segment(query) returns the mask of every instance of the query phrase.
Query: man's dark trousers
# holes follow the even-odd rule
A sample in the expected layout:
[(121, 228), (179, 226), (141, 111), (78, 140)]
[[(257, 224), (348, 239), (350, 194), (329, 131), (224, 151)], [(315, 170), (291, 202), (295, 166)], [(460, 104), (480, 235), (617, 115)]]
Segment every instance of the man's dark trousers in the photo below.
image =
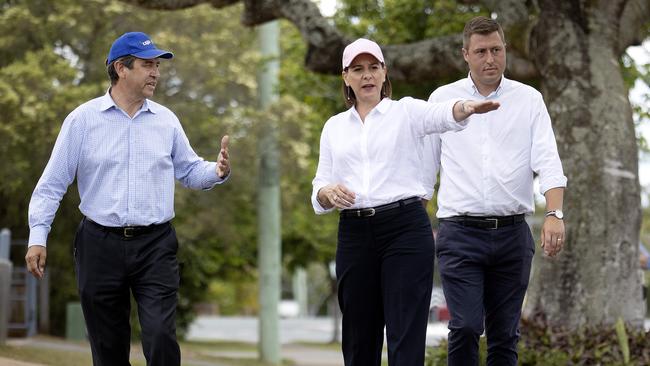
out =
[(175, 316), (179, 283), (179, 270), (176, 256), (178, 248), (175, 232), (170, 224), (158, 225), (155, 229), (129, 237), (110, 231), (85, 218), (80, 225), (75, 238), (74, 249), (78, 288), (87, 328), (95, 366), (129, 366), (130, 334), (130, 290), (136, 300), (142, 333), (142, 345), (147, 364), (153, 366), (180, 366), (180, 352), (175, 333)]
[(485, 325), (488, 347), (487, 366), (517, 366), (517, 344), (519, 337), (519, 323), (524, 296), (528, 285), (532, 259), (535, 250), (534, 243), (529, 227), (525, 221), (495, 229), (489, 229), (465, 226), (461, 223), (441, 220), (437, 240), (436, 252), (444, 292), (451, 317), (449, 324), (448, 366), (467, 366), (478, 365), (478, 344)]
[(434, 255), (434, 242), (430, 222), (422, 203), (418, 201), (368, 217), (340, 218), (336, 262), (339, 302), (343, 315), (342, 349), (346, 366), (380, 366), (381, 362), (385, 324), (388, 347), (388, 365), (393, 366), (423, 366), (427, 323), (433, 277)]

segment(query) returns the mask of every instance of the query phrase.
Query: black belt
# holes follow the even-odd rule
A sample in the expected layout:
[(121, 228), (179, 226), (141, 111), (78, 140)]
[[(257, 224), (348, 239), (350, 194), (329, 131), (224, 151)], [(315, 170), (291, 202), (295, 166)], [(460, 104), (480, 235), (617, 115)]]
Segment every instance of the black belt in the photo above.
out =
[(497, 229), (501, 227), (508, 226), (525, 221), (525, 214), (517, 214), (519, 215), (503, 216), (491, 216), (487, 217), (469, 216), (456, 216), (445, 218), (440, 218), (439, 221), (448, 221), (460, 223), (465, 226), (489, 229)]
[(378, 213), (389, 210), (397, 208), (413, 203), (417, 202), (421, 202), (421, 197), (412, 197), (382, 205), (370, 208), (352, 209), (347, 209), (340, 211), (340, 217), (369, 217), (373, 216)]
[(86, 221), (100, 229), (100, 230), (117, 234), (125, 238), (132, 238), (143, 234), (152, 232), (158, 229), (168, 226), (170, 222), (166, 222), (161, 224), (153, 224), (146, 226), (136, 226), (114, 227), (110, 227), (99, 224), (88, 218), (86, 218)]

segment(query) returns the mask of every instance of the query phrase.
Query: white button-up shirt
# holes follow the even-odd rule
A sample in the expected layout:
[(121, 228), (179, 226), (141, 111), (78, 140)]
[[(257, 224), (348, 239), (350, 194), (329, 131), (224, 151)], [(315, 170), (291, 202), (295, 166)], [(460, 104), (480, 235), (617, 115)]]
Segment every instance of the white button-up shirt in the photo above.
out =
[(363, 208), (376, 206), (415, 196), (429, 198), (423, 184), (424, 178), (422, 167), (423, 161), (423, 138), (428, 134), (459, 130), (465, 127), (467, 120), (457, 123), (453, 117), (453, 105), (459, 100), (448, 100), (443, 103), (431, 103), (407, 97), (397, 101), (385, 98), (367, 115), (364, 123), (354, 107), (332, 117), (326, 123), (321, 134), (319, 164), (313, 181), (312, 204), (317, 214), (323, 214), (334, 209), (325, 210), (318, 202), (316, 197), (319, 190), (329, 184), (342, 184), (357, 195), (352, 208)]
[(468, 127), (459, 133), (445, 133), (428, 137), (425, 171), (427, 175), (425, 185), (430, 193), (439, 162), (441, 167), (437, 217), (442, 218), (459, 215), (496, 216), (519, 214), (531, 214), (534, 210), (533, 183), (534, 174), (539, 176), (540, 191), (543, 195), (548, 189), (566, 186), (567, 180), (563, 172), (550, 119), (541, 94), (532, 87), (503, 77), (497, 89), (485, 98), (479, 93), (470, 77), (441, 87), (434, 91), (429, 98), (429, 102), (439, 102), (457, 98), (477, 100), (492, 100), (500, 102), (500, 108), (489, 113), (471, 115)]

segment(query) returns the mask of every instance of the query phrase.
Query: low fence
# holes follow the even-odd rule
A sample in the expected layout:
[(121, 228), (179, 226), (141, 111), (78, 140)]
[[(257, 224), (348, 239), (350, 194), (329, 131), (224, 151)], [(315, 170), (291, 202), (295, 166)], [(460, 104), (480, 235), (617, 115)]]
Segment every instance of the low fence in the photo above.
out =
[(10, 300), (10, 293), (12, 273), (12, 263), (6, 259), (0, 257), (0, 345), (5, 345), (9, 330)]
[(35, 336), (39, 329), (44, 332), (49, 331), (49, 312), (48, 295), (49, 280), (47, 274), (41, 282), (37, 280), (27, 271), (24, 261), (24, 257), (27, 246), (26, 240), (12, 240), (10, 230), (6, 229), (0, 230), (0, 345), (4, 342), (8, 336)]

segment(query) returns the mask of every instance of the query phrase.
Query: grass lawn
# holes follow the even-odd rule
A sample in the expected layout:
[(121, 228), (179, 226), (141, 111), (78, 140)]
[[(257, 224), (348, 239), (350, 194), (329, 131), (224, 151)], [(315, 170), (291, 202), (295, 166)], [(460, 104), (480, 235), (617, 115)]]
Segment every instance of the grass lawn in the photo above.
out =
[(318, 349), (324, 349), (336, 351), (341, 352), (341, 344), (337, 342), (333, 343), (326, 343), (306, 342), (297, 342), (296, 345), (306, 346), (306, 347)]
[[(220, 364), (236, 366), (267, 366), (269, 365), (261, 362), (257, 359), (257, 345), (248, 343), (232, 342), (180, 342), (183, 358), (219, 363)], [(235, 357), (219, 356), (214, 356), (210, 353), (224, 351), (243, 354), (240, 356)], [(289, 366), (293, 365), (289, 360), (283, 360), (282, 365)]]
[[(84, 366), (93, 365), (88, 344), (84, 342), (68, 342), (60, 338), (37, 336), (34, 344), (28, 342), (23, 345), (10, 345), (0, 346), (0, 356), (21, 361), (54, 366)], [(183, 359), (183, 363), (191, 364), (191, 360), (207, 362), (213, 362), (218, 365), (241, 366), (266, 366), (257, 359), (256, 345), (243, 343), (225, 342), (180, 342)], [(136, 357), (132, 357), (131, 362), (132, 366), (145, 366), (146, 362), (141, 354), (141, 347), (140, 343), (134, 343), (131, 348), (138, 351)], [(216, 351), (227, 351), (241, 354), (243, 356), (229, 357), (211, 355)], [(292, 365), (288, 360), (282, 363), (287, 366)], [(43, 342), (47, 342), (47, 347), (42, 346)]]
[(0, 346), (0, 357), (8, 358), (21, 361), (37, 363), (47, 365), (59, 365), (82, 366), (92, 365), (92, 360), (90, 354), (85, 354), (73, 351), (64, 351), (45, 349), (39, 349), (35, 347), (21, 346), (8, 346)]

